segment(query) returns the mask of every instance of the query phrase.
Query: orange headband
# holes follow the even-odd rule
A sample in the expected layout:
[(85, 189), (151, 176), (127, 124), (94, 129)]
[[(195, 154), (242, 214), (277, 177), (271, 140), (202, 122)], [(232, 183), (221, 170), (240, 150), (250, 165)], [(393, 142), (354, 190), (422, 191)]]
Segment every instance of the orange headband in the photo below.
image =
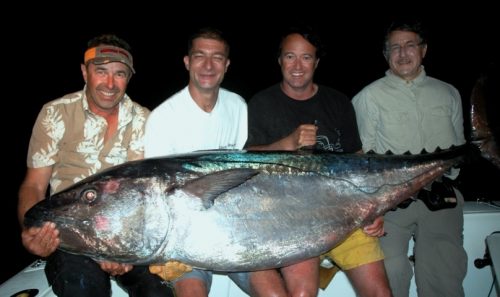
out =
[(110, 63), (111, 62), (119, 62), (123, 63), (129, 67), (134, 74), (135, 72), (133, 65), (133, 59), (131, 54), (126, 50), (122, 48), (114, 46), (104, 45), (91, 48), (86, 51), (84, 57), (84, 62), (86, 65), (90, 62), (97, 65)]

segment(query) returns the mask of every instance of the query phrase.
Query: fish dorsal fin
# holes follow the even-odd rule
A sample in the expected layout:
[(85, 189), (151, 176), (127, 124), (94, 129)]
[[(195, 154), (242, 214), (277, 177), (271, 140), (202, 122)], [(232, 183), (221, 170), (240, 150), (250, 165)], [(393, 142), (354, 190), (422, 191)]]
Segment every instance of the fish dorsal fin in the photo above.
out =
[(201, 199), (205, 208), (208, 209), (213, 205), (215, 199), (221, 194), (233, 188), (238, 186), (258, 173), (258, 170), (245, 168), (241, 168), (239, 169), (229, 169), (208, 174), (188, 182), (182, 187), (184, 191)]

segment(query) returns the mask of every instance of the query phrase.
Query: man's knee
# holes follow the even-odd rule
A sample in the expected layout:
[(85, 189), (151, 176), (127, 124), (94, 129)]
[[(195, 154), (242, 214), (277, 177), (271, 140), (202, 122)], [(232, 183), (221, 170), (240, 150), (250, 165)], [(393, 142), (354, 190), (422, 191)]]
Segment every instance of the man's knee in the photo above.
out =
[(200, 279), (196, 278), (185, 278), (174, 283), (174, 288), (177, 296), (181, 297), (196, 296), (207, 296), (211, 287), (208, 287), (206, 282)]

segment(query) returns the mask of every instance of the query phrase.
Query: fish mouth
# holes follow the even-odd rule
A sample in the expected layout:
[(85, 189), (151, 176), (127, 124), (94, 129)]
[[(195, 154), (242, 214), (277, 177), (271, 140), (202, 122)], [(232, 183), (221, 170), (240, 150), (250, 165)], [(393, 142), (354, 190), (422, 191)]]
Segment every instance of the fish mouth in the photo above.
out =
[(84, 228), (87, 222), (88, 221), (83, 220), (56, 212), (55, 213), (53, 209), (44, 207), (44, 206), (40, 204), (33, 207), (26, 212), (23, 223), (26, 228), (35, 227), (40, 227), (46, 222), (52, 222), (56, 224), (56, 226), (73, 225), (77, 225), (81, 228)]
[(26, 228), (35, 227), (41, 227), (44, 223), (45, 222), (54, 220), (54, 216), (49, 210), (44, 207), (39, 206), (41, 205), (36, 205), (27, 211), (24, 217), (24, 225)]
[(25, 214), (23, 223), (26, 228), (34, 227), (41, 227), (44, 223), (49, 221), (57, 223), (57, 221), (63, 220), (67, 220), (68, 216), (60, 215), (65, 212), (64, 210), (69, 208), (76, 200), (74, 197), (73, 193), (66, 194), (64, 193), (54, 195), (46, 198), (40, 201), (31, 207)]

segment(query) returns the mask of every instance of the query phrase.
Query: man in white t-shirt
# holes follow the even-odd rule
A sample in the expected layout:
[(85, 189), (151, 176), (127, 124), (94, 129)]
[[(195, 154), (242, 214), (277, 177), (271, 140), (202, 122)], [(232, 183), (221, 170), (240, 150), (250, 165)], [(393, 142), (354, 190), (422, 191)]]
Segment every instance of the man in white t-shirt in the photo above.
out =
[[(189, 85), (169, 98), (152, 111), (147, 121), (145, 135), (145, 157), (153, 157), (184, 153), (200, 150), (215, 149), (242, 149), (247, 139), (247, 107), (244, 99), (237, 94), (219, 87), (230, 64), (229, 55), (229, 46), (220, 31), (212, 28), (205, 28), (200, 30), (189, 39), (188, 52), (184, 59), (184, 64), (189, 73)], [(194, 269), (173, 281), (177, 297), (191, 296), (208, 296), (211, 283), (211, 272), (207, 271)], [(172, 266), (165, 265), (161, 268), (158, 274), (166, 273)]]

